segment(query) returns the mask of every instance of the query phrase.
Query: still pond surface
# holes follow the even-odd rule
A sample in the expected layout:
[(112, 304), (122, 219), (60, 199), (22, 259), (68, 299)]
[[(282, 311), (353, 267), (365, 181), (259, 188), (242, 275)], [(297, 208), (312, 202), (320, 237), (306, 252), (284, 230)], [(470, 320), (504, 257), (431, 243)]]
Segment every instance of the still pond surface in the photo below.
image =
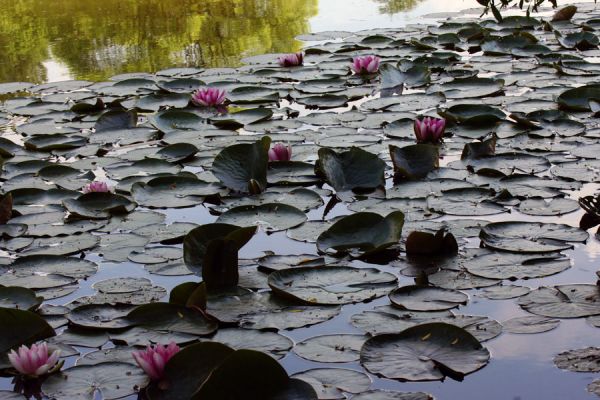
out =
[[(144, 71), (150, 72), (178, 66), (225, 67), (239, 66), (241, 58), (264, 53), (298, 51), (303, 44), (295, 38), (303, 33), (330, 30), (356, 31), (365, 29), (395, 27), (416, 22), (425, 14), (460, 10), (473, 6), (476, 2), (467, 0), (239, 0), (235, 1), (149, 0), (58, 1), (25, 0), (0, 0), (0, 82), (20, 81), (43, 82), (69, 79), (104, 80), (116, 74)], [(584, 389), (598, 374), (577, 374), (559, 370), (552, 363), (553, 356), (560, 351), (598, 344), (598, 330), (581, 319), (563, 321), (559, 328), (539, 336), (504, 334), (486, 344), (492, 354), (492, 362), (485, 368), (461, 382), (406, 383), (376, 378), (371, 388), (428, 392), (440, 399), (532, 400), (537, 399), (593, 399)], [(520, 283), (533, 288), (544, 285), (592, 282), (600, 253), (599, 240), (593, 238), (567, 253), (574, 267), (556, 276)], [(317, 335), (360, 332), (348, 323), (351, 316), (379, 305), (387, 304), (387, 298), (370, 303), (346, 306), (339, 317), (317, 326), (285, 333), (297, 342)], [(283, 254), (314, 253), (314, 245), (288, 240), (282, 233), (269, 236), (260, 233), (240, 256), (244, 258), (261, 257), (263, 251), (285, 248)], [(472, 301), (460, 310), (465, 314), (486, 315), (500, 321), (527, 314), (511, 300), (487, 301), (473, 292)], [(92, 283), (122, 275), (124, 265), (131, 276), (150, 277), (146, 272), (127, 263), (121, 264), (104, 263), (100, 271), (86, 282), (78, 292), (54, 304), (61, 304), (92, 292)], [(167, 222), (179, 221), (202, 223), (215, 221), (203, 207), (169, 211)], [(507, 219), (566, 223), (576, 227), (583, 212), (578, 211), (567, 216), (531, 218), (516, 212)], [(296, 373), (317, 365), (290, 353), (281, 361), (289, 373)], [(170, 289), (190, 277), (163, 279), (151, 277), (154, 282)], [(571, 199), (596, 192), (597, 184), (587, 184), (582, 190), (568, 193)], [(343, 206), (337, 206), (329, 217), (344, 214)], [(323, 209), (311, 211), (310, 219), (319, 219)], [(0, 389), (13, 389), (8, 380), (2, 380)], [(351, 363), (342, 367), (360, 370), (358, 363)], [(508, 218), (503, 216), (485, 218), (493, 222)], [(472, 240), (469, 247), (477, 247), (477, 240)], [(404, 276), (402, 283), (407, 284), (412, 280)], [(100, 263), (101, 257), (88, 258)]]

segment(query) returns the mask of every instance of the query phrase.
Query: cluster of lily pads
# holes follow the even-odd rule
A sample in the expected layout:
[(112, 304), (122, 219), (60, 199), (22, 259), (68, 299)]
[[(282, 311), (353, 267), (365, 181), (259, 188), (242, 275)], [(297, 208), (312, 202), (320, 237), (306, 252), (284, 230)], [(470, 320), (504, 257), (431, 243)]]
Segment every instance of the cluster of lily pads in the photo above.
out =
[[(572, 267), (568, 251), (589, 238), (586, 230), (548, 219), (579, 211), (579, 203), (568, 194), (597, 181), (600, 162), (596, 114), (600, 111), (599, 67), (585, 58), (597, 55), (599, 19), (590, 10), (549, 22), (525, 17), (505, 17), (501, 22), (470, 20), (363, 33), (327, 32), (302, 37), (319, 42), (299, 54), (255, 56), (239, 69), (180, 69), (115, 76), (108, 82), (73, 81), (35, 85), (23, 82), (0, 84), (0, 92), (7, 95), (2, 107), (0, 230), (0, 371), (14, 382), (15, 392), (0, 391), (8, 399), (42, 395), (52, 399), (115, 399), (137, 394), (146, 399), (343, 399), (432, 399), (430, 394), (371, 389), (372, 376), (402, 381), (461, 380), (488, 364), (490, 353), (483, 343), (503, 333), (540, 333), (556, 328), (563, 318), (586, 318), (598, 327), (600, 292), (595, 284), (528, 287), (522, 281), (555, 275)], [(513, 299), (530, 315), (504, 321), (456, 312), (475, 294), (491, 300)], [(349, 317), (353, 331), (312, 337), (295, 344), (285, 333), (334, 320), (353, 304), (372, 304)], [(319, 366), (290, 376), (277, 360), (293, 354)], [(272, 251), (257, 258), (241, 258), (254, 239), (268, 237)], [(581, 202), (588, 214), (586, 229), (600, 222), (594, 197)], [(286, 245), (294, 243), (308, 253), (287, 255)], [(110, 279), (96, 280), (96, 273), (117, 269)], [(149, 276), (168, 284), (171, 290), (153, 283)], [(336, 363), (349, 363), (357, 368), (335, 368)]]

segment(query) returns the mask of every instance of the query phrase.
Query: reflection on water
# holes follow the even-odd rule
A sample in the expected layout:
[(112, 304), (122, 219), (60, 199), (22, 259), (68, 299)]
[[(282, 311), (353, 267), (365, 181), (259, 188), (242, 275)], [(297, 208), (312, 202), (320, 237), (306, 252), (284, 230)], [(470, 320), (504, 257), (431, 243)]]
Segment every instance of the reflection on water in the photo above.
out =
[(175, 66), (238, 66), (240, 58), (248, 55), (272, 52), (284, 52), (296, 50), (302, 45), (294, 37), (309, 30), (308, 19), (317, 13), (317, 0), (112, 0), (92, 1), (70, 0), (0, 0), (0, 81), (44, 81), (48, 79), (47, 67), (52, 65), (54, 70), (67, 68), (66, 74), (81, 79), (100, 80), (122, 72), (154, 71)]
[(412, 9), (423, 0), (375, 0), (375, 2), (379, 4), (379, 12), (382, 14), (396, 14), (403, 11)]

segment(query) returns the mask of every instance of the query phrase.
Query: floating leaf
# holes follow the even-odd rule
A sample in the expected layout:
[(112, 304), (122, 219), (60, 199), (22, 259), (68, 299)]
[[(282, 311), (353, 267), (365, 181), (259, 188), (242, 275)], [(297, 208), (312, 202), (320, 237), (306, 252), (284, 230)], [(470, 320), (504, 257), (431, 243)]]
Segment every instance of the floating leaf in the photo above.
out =
[(456, 380), (462, 381), (466, 375), (483, 368), (487, 363), (490, 357), (489, 353), (473, 336), (463, 329), (444, 323), (430, 323), (409, 328), (397, 334), (388, 334), (375, 336), (366, 341), (361, 351), (361, 364), (370, 372), (387, 378), (411, 381), (422, 381), (443, 380), (446, 376)]

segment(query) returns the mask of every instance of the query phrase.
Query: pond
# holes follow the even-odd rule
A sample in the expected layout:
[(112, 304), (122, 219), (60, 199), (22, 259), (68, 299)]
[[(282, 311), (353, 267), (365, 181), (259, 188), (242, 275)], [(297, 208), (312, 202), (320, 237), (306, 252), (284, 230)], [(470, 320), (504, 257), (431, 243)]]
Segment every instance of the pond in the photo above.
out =
[[(175, 342), (183, 348), (166, 366), (166, 380), (149, 384), (147, 399), (215, 399), (226, 393), (235, 399), (268, 400), (295, 399), (421, 400), (590, 399), (600, 395), (598, 333), (600, 322), (599, 258), (600, 122), (600, 8), (591, 2), (579, 4), (574, 17), (548, 23), (554, 12), (547, 9), (533, 19), (518, 16), (499, 22), (482, 17), (471, 1), (215, 1), (0, 1), (0, 47), (6, 55), (0, 65), (0, 156), (2, 160), (0, 219), (0, 400), (23, 399), (40, 391), (57, 400), (138, 398), (137, 391), (149, 383), (130, 355), (147, 344)], [(62, 351), (64, 371), (23, 383), (9, 363), (7, 350), (39, 339)], [(443, 141), (421, 125), (426, 115), (446, 121)], [(278, 54), (303, 50), (303, 66), (280, 66)], [(371, 70), (353, 71), (353, 57), (379, 55)], [(214, 92), (190, 96), (208, 85)], [(591, 347), (580, 354), (563, 352)]]

